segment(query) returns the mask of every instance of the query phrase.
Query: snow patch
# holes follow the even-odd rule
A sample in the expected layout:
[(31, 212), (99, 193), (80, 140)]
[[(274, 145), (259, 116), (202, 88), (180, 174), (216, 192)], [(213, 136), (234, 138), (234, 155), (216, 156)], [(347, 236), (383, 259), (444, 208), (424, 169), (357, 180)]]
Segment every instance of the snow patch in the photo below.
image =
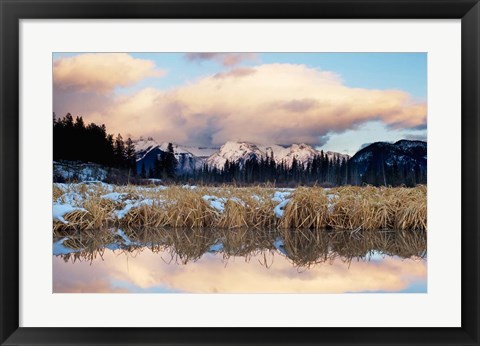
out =
[(54, 204), (53, 207), (53, 218), (54, 222), (56, 220), (61, 222), (65, 224), (69, 224), (68, 223), (64, 218), (64, 216), (68, 213), (75, 211), (83, 211), (87, 212), (88, 211), (83, 208), (75, 207), (69, 204)]
[(186, 184), (182, 186), (182, 188), (187, 189), (193, 190), (198, 188), (197, 186), (193, 185), (188, 185)]
[(101, 196), (102, 199), (107, 199), (112, 201), (117, 202), (121, 201), (127, 197), (128, 195), (129, 194), (125, 193), (111, 192), (113, 193), (106, 194)]
[(336, 203), (339, 196), (336, 194), (327, 194), (328, 203), (327, 208), (328, 206), (328, 212), (331, 213), (333, 212), (333, 209)]
[(130, 210), (134, 208), (138, 208), (145, 205), (148, 206), (153, 206), (154, 202), (153, 200), (149, 199), (146, 199), (137, 201), (129, 200), (125, 201), (125, 205), (123, 209), (115, 211), (115, 214), (118, 219), (121, 219), (127, 215)]
[(286, 199), (291, 196), (291, 192), (287, 191), (276, 191), (273, 196), (272, 201), (277, 202), (281, 202), (285, 200)]
[(205, 195), (201, 198), (205, 201), (213, 208), (220, 212), (224, 212), (225, 207), (225, 203), (226, 203), (228, 199), (224, 198), (221, 198), (214, 196)]
[(56, 202), (62, 204), (79, 205), (83, 202), (84, 199), (82, 195), (78, 193), (72, 191), (64, 194), (58, 198), (57, 198)]
[(283, 217), (284, 213), (284, 209), (287, 205), (290, 200), (291, 199), (285, 199), (274, 208), (274, 212), (276, 217), (279, 218)]
[(225, 204), (229, 201), (231, 201), (239, 204), (243, 206), (246, 205), (244, 201), (236, 197), (228, 198), (219, 197), (215, 196), (205, 195), (201, 198), (208, 203), (211, 207), (220, 212), (223, 213), (225, 209)]

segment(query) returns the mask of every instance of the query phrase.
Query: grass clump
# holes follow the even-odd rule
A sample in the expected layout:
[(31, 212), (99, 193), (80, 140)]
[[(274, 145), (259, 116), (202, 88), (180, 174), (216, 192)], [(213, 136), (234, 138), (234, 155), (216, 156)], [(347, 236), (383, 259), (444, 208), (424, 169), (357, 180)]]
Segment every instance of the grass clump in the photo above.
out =
[(165, 210), (166, 212), (166, 219), (165, 226), (177, 228), (194, 228), (211, 227), (216, 216), (214, 211), (202, 197), (202, 193), (200, 191), (188, 190), (178, 187), (170, 188), (166, 197), (167, 202)]
[(315, 187), (313, 188), (300, 188), (296, 189), (286, 207), (284, 211), (284, 214), (280, 221), (280, 228), (287, 229), (312, 229), (317, 230), (325, 228), (327, 226), (328, 218), (328, 200), (327, 195), (324, 189)]
[(427, 217), (426, 210), (426, 187), (421, 186), (414, 188), (396, 188), (380, 187), (378, 188), (369, 186), (365, 187), (354, 187), (350, 186), (340, 188), (336, 190), (337, 197), (330, 214), (328, 225), (334, 229), (357, 230), (391, 230), (395, 229), (406, 230), (426, 230), (426, 221)]
[(55, 235), (61, 232), (70, 231), (81, 231), (92, 228), (93, 222), (92, 215), (88, 211), (82, 210), (75, 210), (65, 214), (63, 217), (66, 222), (54, 221), (53, 226), (53, 231)]

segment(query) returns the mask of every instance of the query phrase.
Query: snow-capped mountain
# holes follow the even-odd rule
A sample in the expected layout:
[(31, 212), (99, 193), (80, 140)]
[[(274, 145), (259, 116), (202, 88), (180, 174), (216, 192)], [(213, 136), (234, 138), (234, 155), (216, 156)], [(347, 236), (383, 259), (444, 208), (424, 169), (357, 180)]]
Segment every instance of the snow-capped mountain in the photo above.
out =
[[(174, 154), (178, 162), (177, 171), (181, 173), (189, 172), (201, 168), (205, 160), (212, 154), (218, 150), (218, 148), (209, 148), (197, 147), (181, 146), (176, 144), (172, 144), (173, 146)], [(137, 162), (137, 170), (138, 172), (144, 164), (146, 171), (153, 167), (155, 160), (159, 158), (162, 153), (168, 151), (168, 142), (165, 142), (158, 144), (153, 138), (149, 137), (147, 139), (141, 138), (133, 141), (135, 147)]]
[(132, 141), (135, 148), (136, 156), (137, 161), (141, 160), (147, 153), (159, 145), (158, 144), (152, 137), (145, 138), (141, 137), (139, 139), (135, 140)]
[[(273, 157), (274, 161), (278, 164), (284, 163), (289, 168), (292, 164), (294, 159), (301, 164), (305, 165), (317, 155), (321, 155), (321, 152), (306, 144), (293, 144), (288, 147), (277, 145), (261, 145), (245, 142), (229, 141), (222, 146), (219, 151), (210, 156), (206, 162), (210, 167), (223, 168), (227, 160), (230, 162), (236, 162), (242, 164), (248, 160), (256, 159), (259, 160)], [(324, 155), (326, 155), (331, 159), (338, 157), (342, 160), (343, 158), (348, 159), (348, 155), (341, 154), (333, 152), (325, 152)]]
[(265, 152), (261, 150), (258, 146), (252, 143), (230, 141), (221, 146), (219, 151), (211, 155), (206, 161), (209, 167), (223, 168), (227, 160), (230, 162), (238, 162), (243, 163), (248, 160), (252, 160), (255, 159), (259, 160), (263, 157), (266, 157)]
[[(138, 139), (133, 141), (136, 153), (137, 161), (139, 160), (151, 150), (157, 147), (163, 151), (166, 151), (168, 148), (168, 142), (157, 143), (152, 137), (147, 137), (145, 140), (142, 136)], [(195, 147), (187, 146), (182, 146), (175, 144), (173, 144), (175, 154), (190, 154), (197, 157), (202, 158), (207, 158), (218, 150), (218, 148)]]

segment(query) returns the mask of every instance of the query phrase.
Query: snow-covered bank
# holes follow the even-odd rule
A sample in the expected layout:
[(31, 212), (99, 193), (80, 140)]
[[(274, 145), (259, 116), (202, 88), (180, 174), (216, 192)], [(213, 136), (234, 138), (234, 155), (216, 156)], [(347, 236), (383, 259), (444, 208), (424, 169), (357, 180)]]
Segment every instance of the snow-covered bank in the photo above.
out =
[[(70, 228), (81, 229), (87, 227), (113, 225), (144, 225), (168, 227), (224, 227), (228, 228), (245, 227), (272, 227), (321, 229), (326, 228), (351, 229), (387, 229), (426, 230), (426, 187), (406, 188), (346, 187), (326, 189), (320, 187), (289, 189), (262, 187), (241, 188), (231, 187), (174, 186), (118, 186), (95, 181), (76, 184), (54, 184), (53, 193), (53, 220), (57, 230)], [(81, 211), (85, 213), (81, 219), (83, 225), (72, 224), (70, 218), (72, 213)]]
[(90, 180), (104, 181), (107, 179), (108, 173), (106, 169), (100, 165), (92, 163), (61, 162), (53, 162), (53, 171), (54, 181), (92, 181)]

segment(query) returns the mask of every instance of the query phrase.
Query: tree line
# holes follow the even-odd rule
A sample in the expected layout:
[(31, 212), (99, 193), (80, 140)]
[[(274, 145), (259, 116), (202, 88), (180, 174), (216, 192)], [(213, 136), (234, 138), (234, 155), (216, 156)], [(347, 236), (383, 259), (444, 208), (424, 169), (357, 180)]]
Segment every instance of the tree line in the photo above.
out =
[(211, 167), (205, 164), (201, 169), (183, 175), (183, 180), (190, 179), (196, 182), (211, 184), (233, 183), (242, 184), (274, 183), (283, 185), (290, 184), (294, 185), (303, 184), (307, 185), (317, 183), (322, 183), (326, 185), (341, 185), (346, 183), (347, 179), (347, 161), (337, 156), (331, 160), (322, 152), (304, 165), (294, 158), (290, 166), (285, 162), (277, 163), (274, 158), (273, 154), (265, 158), (263, 156), (259, 159), (254, 158), (239, 162), (226, 161), (223, 168)]
[(371, 162), (363, 175), (358, 174), (356, 165), (352, 163), (352, 171), (348, 183), (352, 185), (356, 185), (367, 184), (377, 186), (399, 186), (403, 185), (411, 187), (421, 184), (427, 184), (427, 172), (426, 167), (422, 167), (418, 162), (413, 163), (409, 162), (399, 165), (394, 159), (392, 165), (387, 165), (385, 160), (375, 162)]
[(360, 173), (360, 167), (352, 161), (338, 155), (329, 157), (321, 151), (319, 155), (315, 155), (313, 159), (304, 164), (294, 158), (290, 166), (285, 162), (275, 163), (273, 155), (267, 158), (251, 159), (241, 162), (231, 162), (227, 160), (222, 168), (210, 167), (206, 164), (200, 169), (180, 176), (182, 181), (189, 181), (202, 184), (225, 184), (234, 183), (242, 185), (249, 185), (263, 183), (273, 183), (284, 186), (311, 185), (333, 186), (350, 185), (401, 186), (413, 186), (427, 183), (427, 174), (426, 169), (417, 163), (407, 163), (400, 165), (394, 160), (392, 165), (387, 165), (384, 160), (370, 163), (364, 173)]
[(115, 137), (111, 134), (107, 133), (105, 125), (99, 126), (93, 123), (86, 124), (81, 116), (75, 118), (69, 113), (62, 118), (56, 118), (54, 113), (53, 126), (53, 159), (56, 161), (76, 161), (97, 163), (105, 166), (129, 170), (136, 174), (136, 164), (135, 149), (131, 137), (124, 141), (120, 133)]

